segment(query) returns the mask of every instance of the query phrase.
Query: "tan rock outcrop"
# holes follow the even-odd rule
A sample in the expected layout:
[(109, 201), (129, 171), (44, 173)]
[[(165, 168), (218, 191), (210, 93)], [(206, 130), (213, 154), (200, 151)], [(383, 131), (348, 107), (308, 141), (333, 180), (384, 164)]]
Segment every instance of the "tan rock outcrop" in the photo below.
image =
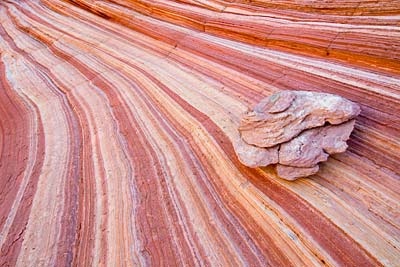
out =
[(265, 166), (278, 163), (277, 173), (280, 177), (290, 180), (315, 174), (318, 170), (318, 163), (327, 160), (330, 154), (340, 153), (345, 151), (347, 147), (346, 143), (354, 127), (354, 118), (360, 113), (360, 106), (342, 97), (330, 94), (301, 91), (282, 91), (264, 99), (251, 110), (246, 113), (242, 119), (239, 130), (243, 143), (236, 146), (236, 152), (240, 161), (247, 166), (252, 167)]

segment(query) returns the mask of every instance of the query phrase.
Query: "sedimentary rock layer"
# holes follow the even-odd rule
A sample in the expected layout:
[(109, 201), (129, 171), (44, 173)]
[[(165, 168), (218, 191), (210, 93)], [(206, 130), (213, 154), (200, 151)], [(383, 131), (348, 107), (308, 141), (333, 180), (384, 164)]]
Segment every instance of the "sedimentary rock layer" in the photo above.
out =
[[(6, 266), (318, 266), (396, 266), (400, 261), (400, 179), (399, 175), (400, 147), (399, 4), (395, 1), (379, 1), (365, 5), (357, 1), (341, 1), (337, 4), (302, 1), (208, 1), (50, 0), (0, 1), (0, 264)], [(239, 163), (233, 148), (240, 140), (237, 130), (241, 114), (263, 98), (276, 92), (292, 88), (338, 94), (360, 104), (361, 110), (347, 152), (330, 158), (311, 179), (287, 182), (278, 178), (272, 169), (250, 169)]]

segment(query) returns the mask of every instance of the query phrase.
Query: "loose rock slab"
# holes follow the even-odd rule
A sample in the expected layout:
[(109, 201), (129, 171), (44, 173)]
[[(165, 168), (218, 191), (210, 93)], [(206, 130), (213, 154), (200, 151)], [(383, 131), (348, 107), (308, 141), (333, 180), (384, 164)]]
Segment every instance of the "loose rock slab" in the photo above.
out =
[(347, 141), (354, 127), (355, 118), (360, 112), (360, 106), (342, 97), (336, 95), (303, 91), (282, 91), (264, 99), (251, 110), (244, 114), (239, 127), (241, 138), (240, 144), (236, 146), (236, 152), (240, 161), (246, 166), (255, 167), (267, 166), (271, 164), (277, 164), (277, 172), (280, 177), (288, 180), (292, 180), (314, 174), (319, 170), (318, 163), (327, 160), (330, 154), (341, 153), (347, 149)]

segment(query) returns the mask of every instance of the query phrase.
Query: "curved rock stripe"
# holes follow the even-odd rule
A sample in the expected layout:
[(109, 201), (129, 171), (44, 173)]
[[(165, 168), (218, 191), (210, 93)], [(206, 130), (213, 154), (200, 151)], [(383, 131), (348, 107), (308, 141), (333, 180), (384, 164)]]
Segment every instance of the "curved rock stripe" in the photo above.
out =
[[(398, 3), (391, 1), (366, 2), (348, 1), (327, 2), (291, 1), (204, 1), (52, 0), (16, 1), (0, 1), (0, 264), (6, 266), (374, 266), (396, 266), (400, 261), (399, 129), (400, 100)], [(309, 90), (338, 94), (360, 104), (362, 110), (350, 139), (347, 152), (331, 157), (312, 178), (290, 182), (279, 179), (271, 168), (248, 169), (238, 161), (233, 148), (240, 140), (237, 128), (242, 113), (268, 95), (287, 89)]]

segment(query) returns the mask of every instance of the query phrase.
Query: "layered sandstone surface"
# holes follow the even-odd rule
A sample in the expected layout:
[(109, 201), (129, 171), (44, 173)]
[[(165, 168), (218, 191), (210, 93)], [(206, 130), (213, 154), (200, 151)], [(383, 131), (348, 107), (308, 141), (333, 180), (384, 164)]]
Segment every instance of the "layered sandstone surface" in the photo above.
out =
[[(400, 4), (396, 1), (324, 1), (122, 0), (2, 0), (0, 8), (0, 266), (372, 266), (398, 266), (400, 259), (400, 142), (399, 138), (400, 122)], [(347, 151), (331, 157), (321, 165), (317, 175), (291, 182), (279, 179), (272, 168), (246, 168), (236, 157), (234, 148), (241, 140), (237, 130), (241, 114), (267, 96), (288, 89), (334, 93), (358, 103), (361, 107)]]

